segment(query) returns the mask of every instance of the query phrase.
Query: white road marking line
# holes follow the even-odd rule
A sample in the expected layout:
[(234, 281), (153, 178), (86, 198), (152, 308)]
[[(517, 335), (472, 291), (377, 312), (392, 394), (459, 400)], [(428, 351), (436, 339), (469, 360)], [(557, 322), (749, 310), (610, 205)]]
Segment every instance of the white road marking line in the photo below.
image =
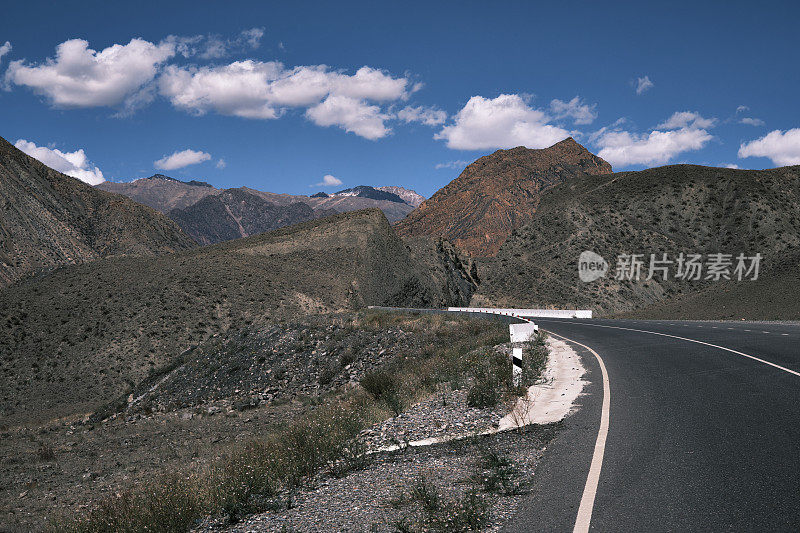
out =
[(576, 322), (566, 321), (564, 322), (575, 324), (581, 324), (589, 326), (632, 331), (636, 332), (647, 333), (682, 340), (712, 347), (727, 351), (742, 356), (800, 377), (800, 372), (796, 371), (790, 369), (751, 355), (718, 345), (697, 340), (659, 332), (614, 326)]
[(588, 533), (601, 471), (609, 425), (610, 413), (610, 385), (607, 371), (604, 362), (597, 352), (587, 346), (557, 334), (548, 331), (548, 333), (584, 348), (593, 354), (598, 362), (601, 369), (603, 384), (603, 397), (601, 413), (601, 420), (590, 467), (574, 526), (573, 533)]
[(780, 335), (784, 336), (788, 336), (790, 334), (786, 333), (783, 333)]

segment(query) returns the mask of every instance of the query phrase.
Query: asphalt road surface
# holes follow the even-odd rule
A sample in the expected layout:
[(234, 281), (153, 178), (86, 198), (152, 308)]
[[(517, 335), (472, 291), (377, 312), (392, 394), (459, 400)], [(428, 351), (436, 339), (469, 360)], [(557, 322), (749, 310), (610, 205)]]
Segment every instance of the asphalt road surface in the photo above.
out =
[[(594, 349), (607, 368), (610, 395), (607, 437), (595, 496), (590, 511), (589, 530), (609, 532), (706, 531), (800, 531), (800, 324), (671, 321), (534, 319), (543, 329)], [(568, 417), (537, 470), (532, 494), (503, 532), (573, 531), (598, 437), (604, 392), (599, 363), (591, 352), (572, 343), (584, 361), (589, 381), (577, 412)]]

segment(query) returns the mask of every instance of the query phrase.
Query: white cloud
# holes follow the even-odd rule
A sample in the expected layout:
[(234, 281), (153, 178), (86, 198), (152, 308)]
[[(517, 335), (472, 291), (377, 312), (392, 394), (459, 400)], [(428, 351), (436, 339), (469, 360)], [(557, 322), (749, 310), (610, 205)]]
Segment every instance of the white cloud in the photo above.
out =
[(0, 45), (0, 61), (7, 54), (12, 50), (12, 46), (10, 42), (6, 41), (1, 47)]
[(743, 117), (738, 121), (742, 124), (760, 127), (765, 125), (764, 121), (758, 118), (750, 117)]
[(736, 111), (737, 114), (742, 112), (749, 111), (750, 108), (748, 106), (744, 105), (738, 105)]
[(573, 119), (575, 125), (582, 125), (591, 124), (597, 118), (597, 114), (595, 110), (596, 104), (589, 105), (582, 102), (583, 101), (577, 96), (567, 102), (556, 99), (552, 100), (550, 104), (550, 110), (556, 118), (564, 118), (568, 117)]
[(312, 187), (329, 187), (340, 186), (344, 183), (340, 180), (332, 175), (328, 174), (324, 176), (321, 182), (313, 184)]
[(177, 151), (154, 162), (154, 168), (162, 170), (173, 170), (185, 167), (191, 165), (198, 164), (211, 159), (211, 155), (205, 152), (188, 149), (181, 151)]
[(550, 146), (571, 135), (568, 131), (548, 123), (549, 117), (543, 111), (530, 107), (519, 94), (503, 94), (491, 100), (480, 96), (473, 96), (461, 110), (455, 115), (453, 123), (444, 127), (434, 138), (446, 141), (449, 148), (464, 150), (476, 150), (517, 147), (521, 145), (530, 148), (542, 148)]
[(443, 163), (439, 163), (435, 165), (435, 169), (463, 169), (471, 163), (470, 161), (458, 160), (454, 160), (456, 161), (451, 161)]
[(48, 166), (58, 171), (92, 185), (96, 185), (105, 181), (103, 174), (99, 168), (91, 165), (82, 148), (72, 152), (63, 152), (57, 149), (53, 149), (42, 146), (38, 146), (34, 143), (20, 138), (15, 142), (15, 147)]
[(730, 164), (726, 164), (722, 165), (726, 168), (733, 169), (739, 169), (740, 167), (736, 164), (728, 163)]
[(162, 95), (168, 97), (174, 106), (199, 115), (212, 111), (222, 114), (255, 119), (273, 119), (279, 117), (279, 111), (269, 103), (267, 96), (269, 83), (277, 78), (282, 68), (281, 63), (271, 62), (264, 63), (250, 60), (245, 60), (218, 67), (186, 68), (171, 66), (167, 67), (159, 79), (159, 89)]
[(323, 102), (306, 110), (306, 116), (314, 123), (321, 126), (329, 126), (336, 125), (347, 131), (371, 140), (375, 140), (387, 136), (391, 131), (384, 123), (390, 116), (381, 113), (380, 107), (376, 105), (370, 105), (361, 100), (345, 96), (330, 95)]
[(326, 65), (304, 66), (287, 69), (280, 63), (245, 60), (221, 66), (205, 67), (167, 67), (159, 80), (160, 91), (177, 107), (196, 114), (202, 114), (213, 111), (223, 114), (255, 119), (274, 119), (279, 117), (290, 107), (306, 107), (306, 117), (321, 126), (335, 125), (368, 139), (384, 137), (391, 131), (385, 123), (392, 116), (369, 102), (383, 102), (407, 99), (414, 89), (407, 78), (396, 78), (381, 70), (364, 66), (352, 75), (330, 70)]
[(49, 58), (41, 64), (27, 64), (22, 60), (11, 62), (5, 76), (6, 82), (27, 87), (44, 96), (56, 107), (75, 107), (116, 106), (126, 100), (141, 98), (139, 93), (156, 75), (161, 65), (175, 54), (175, 44), (164, 41), (157, 45), (141, 39), (133, 39), (126, 45), (116, 44), (98, 52), (88, 47), (89, 43), (81, 39), (72, 39), (57, 45), (55, 58)]
[(762, 137), (746, 143), (742, 143), (738, 152), (738, 157), (742, 158), (751, 157), (766, 157), (772, 160), (774, 164), (779, 166), (800, 165), (800, 128), (795, 128), (784, 132), (780, 130), (775, 130)]
[(658, 126), (663, 130), (654, 130), (647, 134), (638, 134), (619, 129), (623, 121), (618, 121), (610, 127), (603, 128), (590, 137), (593, 143), (600, 148), (598, 155), (614, 166), (624, 167), (631, 165), (654, 165), (665, 164), (680, 153), (702, 149), (713, 137), (703, 126), (709, 127), (715, 123), (715, 119), (706, 119), (694, 113), (685, 112), (673, 114), (665, 123)]
[(170, 35), (164, 41), (174, 43), (178, 53), (187, 58), (196, 56), (205, 59), (218, 59), (239, 52), (245, 52), (259, 48), (264, 34), (264, 28), (254, 28), (240, 32), (236, 37), (226, 38), (218, 34), (187, 36), (180, 36)]
[(695, 112), (685, 111), (683, 112), (676, 112), (664, 122), (657, 126), (658, 129), (662, 129), (669, 130), (685, 128), (698, 129), (705, 129), (712, 128), (717, 122), (717, 118), (705, 118)]
[(226, 168), (227, 164), (224, 158), (220, 158), (215, 165), (217, 169), (222, 169)]
[(649, 76), (645, 75), (647, 76), (637, 78), (635, 84), (635, 91), (638, 96), (642, 94), (653, 87), (654, 87), (654, 83), (650, 80)]
[(436, 126), (444, 123), (447, 118), (447, 113), (434, 107), (414, 106), (407, 106), (397, 112), (397, 117), (407, 123), (416, 122), (431, 126)]

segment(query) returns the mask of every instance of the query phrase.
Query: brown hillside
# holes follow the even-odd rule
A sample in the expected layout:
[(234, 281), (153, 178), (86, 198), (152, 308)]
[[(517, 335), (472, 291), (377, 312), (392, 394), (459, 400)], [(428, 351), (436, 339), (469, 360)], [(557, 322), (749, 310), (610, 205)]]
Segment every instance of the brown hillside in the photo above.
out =
[(610, 174), (612, 170), (608, 163), (591, 153), (570, 137), (546, 149), (530, 149), (522, 147), (498, 151), (480, 158), (466, 168), (461, 175), (424, 202), (395, 227), (402, 237), (426, 235), (444, 237), (474, 257), (494, 256), (513, 230), (531, 221), (538, 206), (543, 191), (572, 177), (585, 174), (596, 175)]
[(23, 153), (0, 137), (0, 287), (31, 274), (45, 271), (61, 265), (80, 263), (114, 255), (151, 255), (187, 249), (195, 245), (171, 220), (150, 208), (136, 203), (122, 196), (98, 190), (76, 179), (60, 173)]
[(436, 260), (454, 263), (431, 269), (416, 258), (395, 233), (380, 210), (374, 209), (335, 215), (243, 239), (156, 257), (119, 257), (63, 268), (41, 278), (26, 280), (0, 290), (0, 418), (10, 424), (46, 420), (63, 415), (89, 412), (123, 394), (155, 368), (172, 363), (184, 350), (215, 335), (288, 317), (381, 305), (438, 307), (467, 302), (472, 291), (459, 280), (467, 277), (457, 259), (442, 248)]
[[(763, 170), (742, 170), (685, 165), (673, 165), (636, 172), (623, 172), (601, 177), (583, 177), (551, 188), (545, 194), (533, 221), (510, 236), (495, 258), (483, 262), (479, 271), (483, 283), (475, 300), (501, 306), (590, 308), (603, 314), (630, 312), (679, 297), (684, 302), (707, 302), (712, 308), (694, 308), (694, 317), (723, 316), (740, 313), (749, 318), (798, 317), (796, 305), (786, 306), (785, 293), (797, 300), (797, 285), (774, 283), (770, 280), (791, 279), (787, 269), (797, 269), (797, 263), (787, 262), (786, 257), (799, 257), (800, 243), (800, 166)], [(669, 279), (663, 282), (660, 275), (647, 282), (647, 267), (640, 282), (613, 279), (615, 266), (619, 254), (643, 254), (649, 264), (649, 255), (666, 253), (674, 260), (680, 252), (702, 254), (716, 253), (762, 255), (760, 280), (731, 283)], [(606, 277), (587, 284), (578, 280), (578, 256), (585, 250), (596, 252), (607, 260), (611, 269)], [(762, 290), (762, 302), (774, 302), (774, 307), (766, 313), (764, 306), (746, 303), (758, 287)], [(686, 318), (692, 305), (665, 307)], [(734, 294), (748, 295), (738, 310), (731, 307)], [(729, 297), (714, 298), (714, 294), (729, 291)], [(688, 296), (702, 292), (705, 296), (696, 300)]]

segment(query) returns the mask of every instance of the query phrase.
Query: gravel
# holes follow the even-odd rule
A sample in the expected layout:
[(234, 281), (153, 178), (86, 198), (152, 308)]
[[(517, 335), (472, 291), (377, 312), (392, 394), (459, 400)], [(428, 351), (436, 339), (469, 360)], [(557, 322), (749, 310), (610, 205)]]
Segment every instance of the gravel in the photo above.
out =
[(481, 458), (490, 450), (507, 457), (518, 472), (515, 481), (521, 487), (517, 495), (485, 494), (492, 503), (487, 531), (497, 531), (507, 519), (513, 515), (519, 504), (526, 496), (527, 488), (547, 444), (555, 434), (558, 424), (543, 426), (530, 426), (514, 431), (423, 447), (409, 448), (399, 451), (373, 454), (367, 467), (341, 478), (319, 476), (304, 490), (294, 496), (292, 508), (250, 516), (238, 524), (226, 525), (220, 521), (209, 521), (196, 529), (197, 533), (223, 530), (229, 532), (293, 531), (302, 532), (342, 531), (355, 532), (385, 532), (396, 531), (396, 523), (404, 516), (413, 515), (414, 511), (410, 504), (401, 504), (401, 496), (413, 480), (423, 475), (436, 486), (445, 498), (454, 498), (468, 490), (472, 486), (471, 479), (481, 468)]

